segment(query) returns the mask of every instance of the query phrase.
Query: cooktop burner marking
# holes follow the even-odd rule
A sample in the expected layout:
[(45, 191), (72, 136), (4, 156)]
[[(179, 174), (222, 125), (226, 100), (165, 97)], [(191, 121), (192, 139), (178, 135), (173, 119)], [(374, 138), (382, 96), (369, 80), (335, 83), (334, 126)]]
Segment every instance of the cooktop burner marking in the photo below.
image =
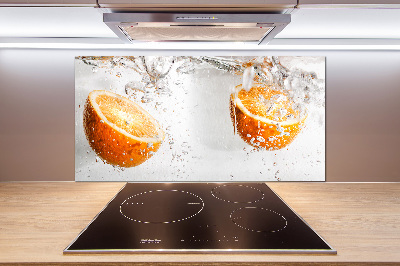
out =
[[(201, 212), (204, 208), (204, 202), (202, 198), (190, 192), (179, 190), (153, 190), (139, 193), (129, 197), (122, 202), (119, 207), (121, 214), (126, 218), (132, 221), (145, 224), (155, 223), (158, 224), (166, 224), (180, 222), (192, 218)], [(145, 211), (151, 209), (156, 209), (158, 208), (160, 212), (148, 217), (145, 216), (152, 212)], [(180, 217), (186, 212), (190, 213), (191, 215)], [(177, 209), (181, 211), (181, 212), (177, 214), (172, 211)], [(156, 193), (159, 195), (151, 195), (151, 193)], [(194, 198), (200, 201), (199, 202), (195, 202)], [(186, 200), (189, 202), (184, 202)]]
[(259, 233), (263, 232), (272, 233), (278, 232), (283, 230), (288, 226), (287, 220), (284, 216), (277, 212), (272, 210), (260, 207), (243, 207), (233, 211), (230, 215), (231, 220), (239, 227), (246, 230)]
[[(134, 253), (138, 254), (151, 253), (217, 253), (221, 252), (234, 253), (303, 253), (327, 254), (336, 252), (317, 234), (278, 196), (265, 184), (261, 183), (178, 183), (174, 184), (148, 183), (127, 183), (64, 251), (64, 253), (78, 254), (83, 253), (91, 254), (116, 253)], [(230, 203), (226, 200), (233, 202), (249, 202), (260, 200), (255, 203)], [(261, 190), (265, 196), (260, 192), (254, 188)]]
[(216, 198), (225, 202), (234, 203), (248, 203), (248, 204), (257, 202), (263, 200), (265, 196), (263, 191), (253, 187), (245, 185), (223, 185), (213, 188), (211, 191), (212, 196)]

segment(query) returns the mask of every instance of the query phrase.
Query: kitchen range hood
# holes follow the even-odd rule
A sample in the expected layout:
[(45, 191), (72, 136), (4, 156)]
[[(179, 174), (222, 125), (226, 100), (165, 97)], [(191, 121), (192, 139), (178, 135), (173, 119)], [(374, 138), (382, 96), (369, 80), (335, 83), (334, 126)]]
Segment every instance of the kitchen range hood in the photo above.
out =
[(103, 20), (110, 28), (118, 36), (126, 43), (149, 42), (177, 41), (182, 42), (248, 42), (258, 44), (266, 44), (272, 39), (290, 23), (291, 18), (291, 14), (261, 13), (189, 13), (169, 12), (124, 13), (103, 13)]

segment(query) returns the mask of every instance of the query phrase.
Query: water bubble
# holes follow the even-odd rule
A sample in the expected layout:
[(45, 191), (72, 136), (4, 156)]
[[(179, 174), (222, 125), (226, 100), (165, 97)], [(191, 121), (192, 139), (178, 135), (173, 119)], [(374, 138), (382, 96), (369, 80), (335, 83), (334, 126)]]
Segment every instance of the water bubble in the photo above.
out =
[(257, 136), (257, 140), (260, 142), (265, 142), (265, 139), (261, 136)]
[(276, 94), (272, 96), (271, 95), (271, 100), (274, 102), (278, 103), (282, 102), (287, 101), (287, 97), (285, 95), (281, 94)]
[(280, 118), (286, 115), (287, 111), (285, 108), (279, 108), (277, 111), (276, 115), (279, 119)]
[(289, 120), (294, 119), (294, 115), (293, 114), (289, 114), (286, 116), (287, 120)]
[(193, 61), (195, 61), (191, 58), (185, 58), (184, 60), (183, 58), (183, 63), (176, 69), (177, 73), (187, 74), (191, 74), (195, 72), (196, 68), (197, 67)]
[(147, 73), (152, 77), (158, 79), (165, 77), (169, 72), (171, 69), (174, 62), (174, 57), (168, 56), (145, 56), (143, 59), (146, 69)]
[(275, 178), (279, 180), (278, 175), (280, 171), (278, 169), (275, 174)]
[(244, 70), (243, 74), (242, 87), (247, 91), (248, 91), (252, 88), (253, 84), (254, 77), (255, 73), (253, 66), (249, 66), (251, 67), (248, 67)]
[(125, 92), (128, 96), (129, 97), (137, 98), (143, 94), (145, 85), (144, 83), (137, 81), (131, 81), (125, 85)]

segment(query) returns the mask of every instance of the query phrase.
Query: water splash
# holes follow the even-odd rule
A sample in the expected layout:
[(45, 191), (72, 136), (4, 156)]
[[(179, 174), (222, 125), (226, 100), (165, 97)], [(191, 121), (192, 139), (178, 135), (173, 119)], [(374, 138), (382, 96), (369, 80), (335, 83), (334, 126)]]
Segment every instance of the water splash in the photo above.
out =
[(199, 62), (207, 63), (217, 69), (237, 75), (243, 76), (243, 88), (247, 90), (250, 88), (253, 80), (272, 86), (273, 89), (286, 92), (292, 102), (296, 103), (295, 108), (300, 111), (300, 115), (304, 115), (308, 106), (311, 104), (321, 107), (325, 107), (325, 82), (323, 78), (318, 78), (316, 73), (303, 70), (298, 68), (290, 69), (282, 65), (278, 57), (274, 56), (256, 57), (251, 58), (247, 57), (233, 57), (231, 60), (223, 57), (192, 57)]

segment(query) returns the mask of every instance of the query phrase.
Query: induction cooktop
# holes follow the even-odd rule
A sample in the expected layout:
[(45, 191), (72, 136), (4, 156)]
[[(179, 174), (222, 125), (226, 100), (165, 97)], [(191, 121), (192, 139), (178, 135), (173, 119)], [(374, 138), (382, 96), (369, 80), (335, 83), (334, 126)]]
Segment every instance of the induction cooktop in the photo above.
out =
[(322, 238), (273, 191), (265, 183), (127, 183), (91, 222), (64, 251), (64, 254), (75, 253), (131, 253), (140, 252), (193, 253), (244, 252), (337, 254), (335, 250)]

